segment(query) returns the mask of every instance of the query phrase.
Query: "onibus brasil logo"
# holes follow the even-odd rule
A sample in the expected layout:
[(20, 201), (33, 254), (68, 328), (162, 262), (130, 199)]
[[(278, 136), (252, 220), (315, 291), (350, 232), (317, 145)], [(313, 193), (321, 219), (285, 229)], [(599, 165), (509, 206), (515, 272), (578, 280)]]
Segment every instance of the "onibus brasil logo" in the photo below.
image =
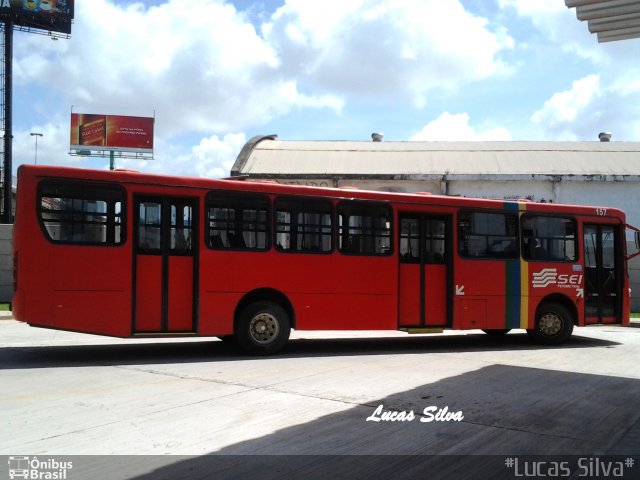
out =
[(9, 475), (12, 480), (18, 478), (38, 480), (67, 480), (67, 471), (73, 469), (73, 462), (69, 461), (59, 461), (55, 459), (49, 458), (42, 460), (37, 457), (19, 456), (10, 456), (8, 460), (9, 468)]

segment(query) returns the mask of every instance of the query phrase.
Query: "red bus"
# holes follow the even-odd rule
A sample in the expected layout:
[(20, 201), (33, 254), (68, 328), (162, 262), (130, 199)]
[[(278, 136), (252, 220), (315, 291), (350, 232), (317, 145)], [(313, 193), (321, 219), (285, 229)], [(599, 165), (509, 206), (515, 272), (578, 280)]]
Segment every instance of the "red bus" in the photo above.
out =
[(34, 326), (121, 337), (231, 336), (247, 351), (258, 354), (274, 353), (286, 344), (291, 330), (397, 330), (418, 333), (479, 329), (491, 334), (503, 334), (512, 329), (525, 329), (535, 341), (556, 345), (570, 338), (574, 325), (611, 324), (628, 325), (630, 312), (624, 213), (618, 209), (566, 205), (297, 186), (263, 182), (185, 178), (124, 171), (104, 171), (44, 166), (19, 167), (17, 209), (14, 231), (15, 293), (12, 306), (15, 318)]

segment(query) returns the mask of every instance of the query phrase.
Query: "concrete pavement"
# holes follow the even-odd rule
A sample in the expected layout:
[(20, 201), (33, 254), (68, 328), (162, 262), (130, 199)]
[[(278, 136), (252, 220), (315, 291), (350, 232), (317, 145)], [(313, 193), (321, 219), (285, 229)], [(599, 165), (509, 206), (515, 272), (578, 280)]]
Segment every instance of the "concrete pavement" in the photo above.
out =
[[(133, 478), (147, 474), (152, 478), (175, 478), (178, 468), (208, 471), (223, 468), (211, 455), (227, 455), (229, 473), (263, 460), (270, 465), (281, 455), (285, 464), (302, 466), (345, 455), (371, 475), (387, 467), (378, 463), (379, 455), (388, 456), (389, 462), (409, 456), (413, 464), (445, 460), (451, 455), (637, 455), (640, 451), (640, 328), (594, 327), (576, 329), (570, 342), (560, 347), (543, 347), (530, 343), (526, 334), (515, 332), (498, 339), (477, 331), (448, 333), (436, 336), (411, 336), (398, 332), (295, 332), (291, 343), (282, 355), (265, 358), (246, 357), (220, 340), (124, 340), (37, 329), (10, 320), (0, 322), (0, 380), (4, 393), (0, 399), (0, 455), (191, 455), (187, 458), (157, 457), (160, 464), (140, 459), (128, 460), (116, 478)], [(485, 467), (494, 479), (512, 472), (491, 464)], [(394, 412), (406, 421), (374, 421)], [(444, 422), (432, 417), (439, 412)]]

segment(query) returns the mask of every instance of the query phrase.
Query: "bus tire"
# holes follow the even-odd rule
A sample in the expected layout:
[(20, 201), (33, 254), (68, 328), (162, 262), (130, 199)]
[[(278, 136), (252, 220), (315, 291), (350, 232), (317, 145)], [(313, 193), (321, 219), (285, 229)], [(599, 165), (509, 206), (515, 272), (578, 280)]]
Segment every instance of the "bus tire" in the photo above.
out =
[(290, 319), (284, 308), (277, 304), (269, 301), (258, 301), (247, 306), (240, 312), (236, 326), (235, 338), (239, 346), (248, 353), (256, 355), (267, 355), (274, 354), (285, 346), (289, 338), (290, 332)]
[(494, 336), (502, 336), (508, 333), (511, 329), (484, 329), (483, 332), (489, 335)]
[(535, 328), (526, 331), (536, 342), (546, 345), (558, 345), (569, 339), (572, 333), (574, 324), (572, 316), (568, 309), (559, 303), (551, 302), (541, 304), (536, 315)]

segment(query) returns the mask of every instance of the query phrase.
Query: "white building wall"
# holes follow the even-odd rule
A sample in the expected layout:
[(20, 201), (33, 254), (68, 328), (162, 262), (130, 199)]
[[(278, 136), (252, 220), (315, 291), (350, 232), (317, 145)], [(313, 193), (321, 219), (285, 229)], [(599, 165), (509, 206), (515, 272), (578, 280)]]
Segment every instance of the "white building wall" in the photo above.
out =
[(503, 181), (488, 179), (480, 181), (449, 181), (449, 194), (470, 197), (494, 199), (507, 199), (511, 200), (526, 199), (545, 202), (554, 201), (553, 182), (535, 181)]
[(429, 192), (433, 194), (444, 194), (443, 187), (439, 181), (419, 181), (397, 180), (353, 180), (341, 180), (338, 186), (345, 186), (349, 185), (362, 189), (402, 193)]
[(327, 187), (331, 188), (335, 186), (335, 181), (330, 179), (278, 179), (277, 182), (282, 184), (293, 185), (309, 186), (318, 187)]
[(640, 185), (635, 182), (560, 182), (560, 203), (612, 207), (621, 209), (625, 211), (627, 216), (627, 223), (640, 227)]

